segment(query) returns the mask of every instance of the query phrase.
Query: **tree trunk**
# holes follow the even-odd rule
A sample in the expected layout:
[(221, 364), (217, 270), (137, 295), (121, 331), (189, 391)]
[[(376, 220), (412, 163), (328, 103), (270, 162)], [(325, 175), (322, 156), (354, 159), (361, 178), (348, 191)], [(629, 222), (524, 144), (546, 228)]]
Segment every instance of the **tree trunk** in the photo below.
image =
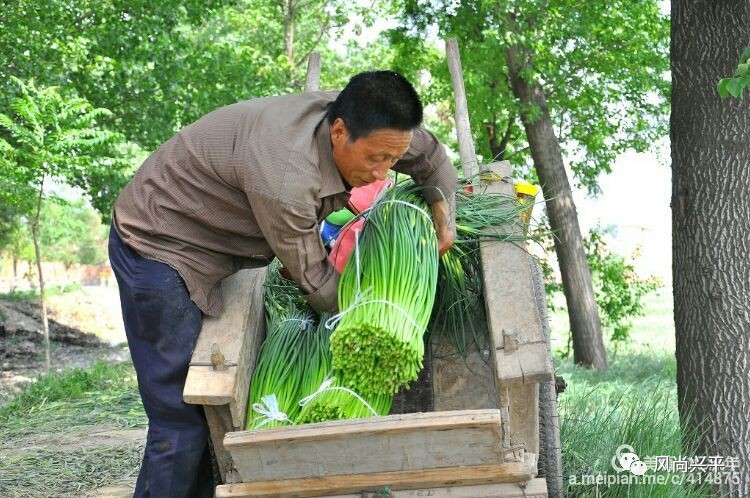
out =
[(45, 291), (40, 248), (38, 236), (38, 229), (40, 216), (41, 204), (43, 196), (43, 183), (44, 179), (42, 179), (38, 196), (36, 214), (34, 219), (31, 225), (33, 242), (35, 251), (36, 262), (37, 266), (42, 316), (45, 344), (45, 371), (49, 372), (51, 368), (50, 341), (49, 332), (49, 327), (45, 296)]
[(699, 435), (697, 455), (738, 458), (740, 468), (721, 490), (722, 496), (747, 496), (750, 492), (750, 373), (750, 104), (747, 98), (722, 101), (715, 90), (720, 78), (732, 75), (743, 48), (750, 38), (750, 4), (746, 2), (672, 0), (672, 108), (671, 123), (674, 314), (675, 318), (678, 398), (684, 434)]
[(13, 271), (13, 275), (9, 293), (10, 292), (11, 293), (15, 292), (18, 280), (18, 258), (15, 253), (12, 256)]
[(287, 0), (286, 10), (284, 18), (285, 34), (285, 50), (291, 68), (293, 68), (295, 64), (294, 58), (295, 56), (294, 44), (295, 40), (295, 26), (296, 4), (296, 0)]
[(538, 84), (531, 84), (521, 77), (525, 64), (520, 47), (513, 46), (506, 49), (506, 58), (513, 92), (526, 109), (521, 116), (538, 176), (542, 186), (551, 227), (554, 233), (554, 243), (559, 263), (572, 334), (575, 363), (602, 370), (607, 369), (606, 351), (603, 344), (600, 318), (594, 295), (591, 275), (584, 249), (571, 189), (565, 170), (560, 147), (549, 115), (544, 92)]
[(499, 145), (499, 141), (497, 137), (497, 125), (496, 121), (491, 123), (485, 123), (484, 126), (487, 132), (488, 138), (488, 143), (492, 157), (492, 161), (503, 161), (503, 149), (501, 149)]

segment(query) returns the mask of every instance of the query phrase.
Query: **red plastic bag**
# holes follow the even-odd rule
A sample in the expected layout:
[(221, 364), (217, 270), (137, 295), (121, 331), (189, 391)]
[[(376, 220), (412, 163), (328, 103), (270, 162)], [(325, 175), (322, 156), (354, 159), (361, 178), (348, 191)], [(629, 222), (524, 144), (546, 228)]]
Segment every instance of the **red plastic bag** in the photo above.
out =
[(371, 207), (381, 192), (391, 186), (394, 183), (389, 179), (384, 179), (386, 180), (377, 181), (361, 187), (356, 187), (352, 188), (349, 203), (349, 208), (354, 214), (358, 214)]
[(343, 272), (344, 267), (350, 255), (354, 249), (356, 241), (356, 234), (358, 231), (360, 238), (365, 221), (364, 217), (354, 222), (347, 225), (340, 231), (336, 240), (328, 257), (330, 262), (339, 274)]
[[(354, 249), (356, 240), (355, 232), (359, 232), (360, 237), (365, 221), (365, 217), (345, 226), (339, 233), (329, 255), (329, 261), (341, 274), (350, 255)], [(394, 183), (389, 179), (387, 179), (369, 184), (365, 186), (352, 188), (349, 203), (349, 209), (356, 214), (360, 213), (371, 207), (381, 192), (391, 186)]]

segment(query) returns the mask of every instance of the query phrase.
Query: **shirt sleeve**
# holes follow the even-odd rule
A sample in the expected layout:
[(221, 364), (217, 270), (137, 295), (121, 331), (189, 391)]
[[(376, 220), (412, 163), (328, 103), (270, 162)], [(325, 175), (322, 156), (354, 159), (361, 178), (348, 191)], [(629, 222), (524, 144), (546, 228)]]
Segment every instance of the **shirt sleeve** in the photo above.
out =
[(257, 193), (249, 197), (252, 209), (263, 235), (278, 258), (299, 286), (304, 298), (317, 311), (334, 313), (338, 312), (337, 297), (339, 275), (328, 261), (326, 252), (322, 243), (318, 227), (315, 207), (283, 199), (276, 199)]
[(448, 157), (443, 146), (433, 134), (420, 127), (414, 130), (410, 147), (401, 159), (396, 163), (392, 169), (398, 172), (407, 174), (413, 178), (416, 183), (427, 187), (422, 194), (429, 205), (444, 199), (448, 206), (449, 220), (450, 227), (455, 227), (455, 192), (457, 181), (457, 172)]

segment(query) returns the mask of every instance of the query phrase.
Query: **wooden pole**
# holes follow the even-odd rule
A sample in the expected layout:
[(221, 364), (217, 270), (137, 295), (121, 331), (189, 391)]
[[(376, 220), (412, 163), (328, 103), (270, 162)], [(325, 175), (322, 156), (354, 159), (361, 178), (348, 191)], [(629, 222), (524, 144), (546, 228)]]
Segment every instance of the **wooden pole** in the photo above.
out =
[(465, 177), (469, 177), (478, 173), (478, 166), (470, 126), (467, 102), (465, 91), (461, 64), (458, 46), (455, 38), (451, 38), (446, 41), (446, 55), (453, 85), (456, 108), (455, 113), (455, 117), (460, 157), (463, 172)]
[(304, 90), (305, 92), (312, 91), (318, 91), (320, 86), (321, 62), (320, 54), (317, 52), (311, 52), (308, 63), (306, 79)]

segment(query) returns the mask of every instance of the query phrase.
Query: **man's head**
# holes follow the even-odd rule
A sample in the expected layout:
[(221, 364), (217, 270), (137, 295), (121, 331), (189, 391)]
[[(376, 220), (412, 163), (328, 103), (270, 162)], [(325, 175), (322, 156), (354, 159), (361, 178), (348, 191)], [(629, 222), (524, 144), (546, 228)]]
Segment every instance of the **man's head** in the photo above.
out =
[(422, 104), (413, 86), (400, 74), (390, 71), (363, 72), (353, 77), (329, 109), (327, 118), (330, 126), (334, 162), (345, 180), (352, 186), (360, 186), (384, 179), (389, 169), (408, 149), (412, 136), (412, 130), (420, 125), (422, 120)]

